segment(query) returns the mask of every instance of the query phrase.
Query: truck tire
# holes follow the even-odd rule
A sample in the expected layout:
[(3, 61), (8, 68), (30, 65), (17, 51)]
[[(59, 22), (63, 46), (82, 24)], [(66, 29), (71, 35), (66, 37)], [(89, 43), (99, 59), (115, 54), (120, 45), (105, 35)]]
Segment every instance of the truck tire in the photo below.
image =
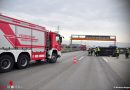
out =
[(57, 59), (57, 54), (53, 53), (52, 56), (52, 58), (51, 59), (47, 59), (47, 62), (52, 63), (56, 63)]
[(16, 68), (19, 69), (23, 69), (29, 66), (30, 57), (29, 59), (28, 55), (24, 54), (21, 54), (18, 58), (16, 65)]
[(13, 58), (9, 55), (4, 55), (0, 57), (0, 72), (7, 72), (11, 70), (12, 70), (13, 66), (14, 66), (14, 62)]

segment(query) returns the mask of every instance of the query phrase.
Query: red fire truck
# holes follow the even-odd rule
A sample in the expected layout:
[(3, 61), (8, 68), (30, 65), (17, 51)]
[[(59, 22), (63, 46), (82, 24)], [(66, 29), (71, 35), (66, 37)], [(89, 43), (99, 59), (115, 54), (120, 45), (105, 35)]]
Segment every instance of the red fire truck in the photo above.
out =
[(11, 70), (14, 66), (19, 69), (21, 69), (25, 68), (29, 66), (29, 61), (31, 60), (35, 60), (39, 61), (43, 60), (48, 62), (50, 63), (54, 63), (58, 60), (56, 59), (61, 56), (61, 50), (62, 36), (61, 36), (57, 33), (46, 30), (46, 28), (41, 26), (30, 23), (13, 18), (4, 15), (0, 15), (0, 72), (6, 72)]
[(80, 45), (80, 50), (85, 51), (87, 49), (86, 45)]

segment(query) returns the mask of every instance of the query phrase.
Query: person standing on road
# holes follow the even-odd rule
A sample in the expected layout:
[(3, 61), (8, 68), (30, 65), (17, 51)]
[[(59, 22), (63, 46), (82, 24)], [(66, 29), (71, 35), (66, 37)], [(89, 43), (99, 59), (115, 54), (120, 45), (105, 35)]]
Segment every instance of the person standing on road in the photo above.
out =
[(91, 51), (90, 47), (88, 50), (88, 57), (90, 55)]
[(117, 49), (116, 47), (115, 53), (117, 58), (119, 58), (119, 52), (120, 52), (118, 47)]
[(95, 56), (99, 55), (98, 54), (98, 48), (96, 46), (95, 51)]
[(125, 55), (126, 58), (129, 58), (130, 51), (129, 48), (126, 48)]
[(100, 54), (100, 48), (98, 46), (97, 51), (97, 56), (101, 55)]
[(93, 49), (94, 56), (96, 56), (96, 48)]
[(91, 48), (91, 57), (93, 54), (93, 48)]

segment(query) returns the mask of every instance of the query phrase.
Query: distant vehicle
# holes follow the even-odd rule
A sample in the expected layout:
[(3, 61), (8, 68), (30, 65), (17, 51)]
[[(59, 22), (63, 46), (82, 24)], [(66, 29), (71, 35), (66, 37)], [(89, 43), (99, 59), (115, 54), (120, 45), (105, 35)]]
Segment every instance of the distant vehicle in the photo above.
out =
[(100, 51), (99, 56), (111, 56), (115, 57), (115, 54), (116, 46), (112, 46), (108, 47), (100, 47)]
[(86, 45), (81, 45), (80, 48), (80, 50), (85, 51), (87, 49)]
[(60, 35), (60, 34), (46, 30), (46, 28), (41, 26), (30, 23), (16, 19), (7, 16), (1, 15), (0, 16), (0, 72), (5, 72), (10, 71), (15, 65), (18, 69), (22, 69), (25, 68), (29, 65), (29, 61), (31, 60), (35, 60), (39, 61), (43, 60), (48, 62), (50, 63), (54, 63), (58, 60), (56, 59), (61, 56), (61, 48), (62, 38)]

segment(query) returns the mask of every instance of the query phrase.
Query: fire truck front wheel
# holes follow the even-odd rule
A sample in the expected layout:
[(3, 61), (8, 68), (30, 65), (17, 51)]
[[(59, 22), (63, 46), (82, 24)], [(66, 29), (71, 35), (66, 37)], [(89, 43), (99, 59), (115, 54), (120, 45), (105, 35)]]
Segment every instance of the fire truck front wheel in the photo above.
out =
[(58, 54), (54, 53), (52, 54), (52, 58), (47, 60), (47, 62), (52, 63), (56, 63), (57, 59), (57, 55)]
[(13, 58), (9, 55), (2, 55), (0, 58), (0, 72), (7, 72), (11, 70), (13, 68), (14, 64)]
[(24, 54), (21, 54), (18, 58), (16, 65), (16, 68), (21, 69), (25, 68), (29, 66), (29, 62), (30, 58), (29, 59), (28, 55)]

